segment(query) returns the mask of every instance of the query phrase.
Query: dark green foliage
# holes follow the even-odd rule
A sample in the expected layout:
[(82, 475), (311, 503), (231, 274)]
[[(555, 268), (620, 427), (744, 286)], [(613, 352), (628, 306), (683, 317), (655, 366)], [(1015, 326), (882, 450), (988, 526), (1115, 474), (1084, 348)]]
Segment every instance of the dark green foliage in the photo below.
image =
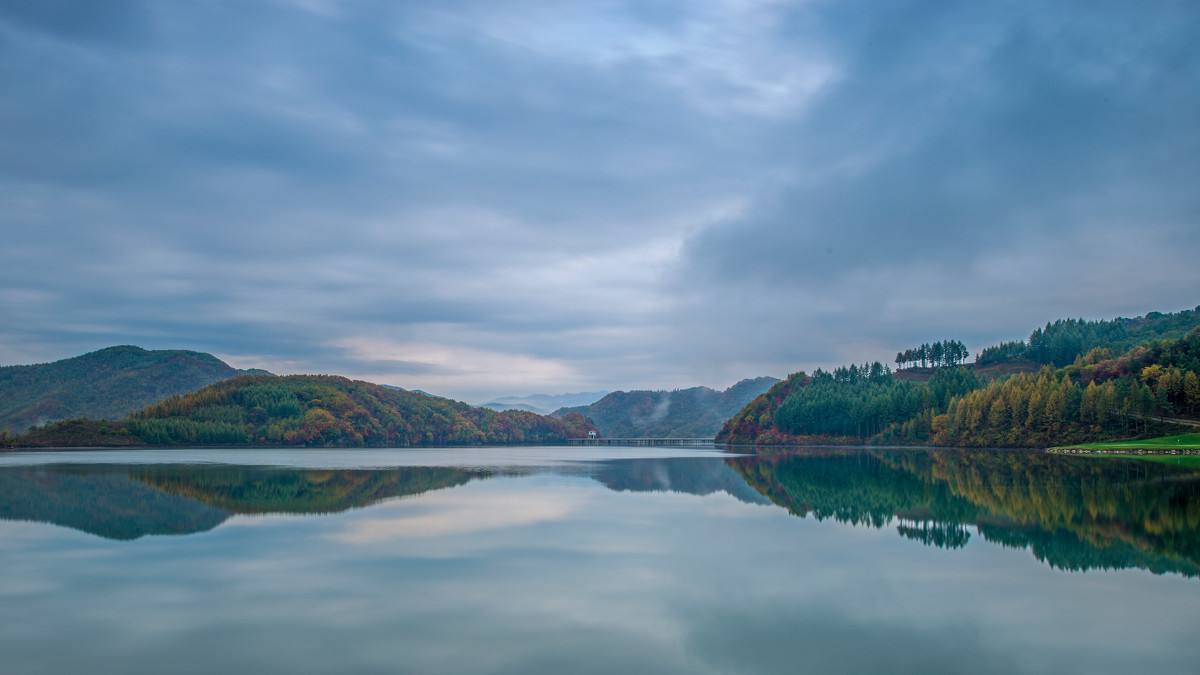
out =
[(1026, 358), (1028, 352), (1026, 342), (1019, 340), (1003, 342), (994, 346), (986, 347), (980, 351), (976, 359), (977, 365), (986, 365), (1022, 359)]
[(125, 423), (118, 421), (76, 419), (52, 423), (42, 427), (35, 427), (22, 436), (4, 438), (6, 446), (21, 447), (123, 447), (143, 445), (143, 441), (131, 433)]
[[(728, 421), (718, 436), (718, 441), (767, 445), (802, 443), (932, 443), (941, 445), (1041, 447), (1166, 432), (1172, 428), (1155, 417), (1200, 419), (1200, 328), (1184, 329), (1198, 320), (1196, 310), (1168, 314), (1152, 313), (1143, 318), (1095, 322), (1059, 321), (1035, 331), (1030, 343), (1007, 343), (985, 350), (974, 367), (939, 367), (922, 371), (904, 370), (892, 375), (878, 363), (837, 369), (833, 373), (797, 374), (748, 405)], [(897, 362), (940, 365), (962, 353), (954, 341), (943, 341), (897, 354)], [(1064, 367), (1043, 366), (1040, 372), (1021, 372), (1036, 365), (1025, 359), (1037, 358), (1057, 363), (1070, 354), (1072, 359)], [(1096, 343), (1127, 345), (1132, 340), (1143, 340), (1117, 358), (1110, 346), (1082, 347)], [(1176, 339), (1142, 339), (1159, 334), (1176, 335)]]
[(1045, 327), (1035, 329), (1026, 342), (1008, 342), (982, 350), (976, 361), (982, 365), (1016, 359), (1027, 359), (1043, 364), (1065, 366), (1094, 348), (1103, 347), (1119, 353), (1141, 344), (1160, 339), (1179, 339), (1200, 324), (1200, 306), (1194, 309), (1171, 313), (1152, 312), (1142, 317), (1095, 321), (1080, 319), (1065, 319), (1047, 323)]
[(590, 418), (603, 436), (611, 438), (711, 438), (719, 431), (723, 422), (756, 397), (778, 382), (776, 378), (760, 377), (741, 381), (722, 392), (705, 387), (698, 387), (669, 391), (624, 391), (612, 392), (591, 405), (560, 409), (554, 414), (558, 416), (573, 412)]
[(898, 368), (902, 368), (908, 365), (919, 365), (923, 367), (939, 367), (956, 366), (965, 363), (970, 353), (961, 341), (951, 339), (922, 345), (916, 348), (910, 349), (897, 353), (895, 360)]
[(923, 441), (928, 439), (932, 415), (944, 410), (952, 398), (978, 387), (981, 383), (971, 369), (963, 367), (940, 368), (925, 382), (897, 379), (883, 364), (875, 363), (835, 369), (832, 373), (818, 370), (810, 378), (801, 372), (788, 379), (796, 383), (774, 409), (769, 430), (762, 428), (762, 411), (745, 410), (726, 424), (719, 439), (734, 442), (777, 443), (807, 437), (843, 438), (864, 440), (876, 437), (890, 441)]
[[(175, 417), (166, 419), (131, 419), (126, 422), (129, 432), (143, 443), (151, 445), (241, 445), (246, 443), (249, 437), (242, 425), (201, 419), (191, 419)], [(204, 417), (204, 411), (200, 411), (200, 417)]]
[(118, 419), (136, 410), (168, 397), (196, 390), (207, 385), (245, 373), (231, 367), (210, 354), (180, 350), (149, 351), (133, 346), (118, 346), (47, 364), (0, 367), (0, 430), (19, 433), (32, 426), (60, 420), (86, 417), (92, 419)]
[(382, 447), (506, 443), (546, 443), (586, 436), (592, 425), (579, 415), (566, 415), (559, 419), (518, 411), (497, 412), (438, 397), (334, 376), (244, 376), (206, 387), (191, 394), (172, 397), (138, 412), (120, 423), (79, 422), (72, 428), (52, 424), (11, 441), (15, 446), (77, 446), (105, 423), (119, 428), (127, 442), (109, 444), (190, 445), (260, 445), (345, 447), (362, 446)]

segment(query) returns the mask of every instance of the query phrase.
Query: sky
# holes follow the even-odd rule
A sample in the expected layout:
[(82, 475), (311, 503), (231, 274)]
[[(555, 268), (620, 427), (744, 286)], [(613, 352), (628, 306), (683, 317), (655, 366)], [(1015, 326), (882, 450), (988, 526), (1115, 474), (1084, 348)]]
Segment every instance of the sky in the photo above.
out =
[(901, 349), (943, 337), (963, 340), (973, 351), (1061, 317), (1105, 318), (1196, 307), (1200, 290), (1200, 3), (692, 0), (575, 2), (275, 0), (227, 2), (0, 0), (0, 365), (54, 360), (115, 344), (208, 351), (239, 367), (340, 374), (476, 401), (504, 394), (728, 385), (740, 379), (892, 357)]

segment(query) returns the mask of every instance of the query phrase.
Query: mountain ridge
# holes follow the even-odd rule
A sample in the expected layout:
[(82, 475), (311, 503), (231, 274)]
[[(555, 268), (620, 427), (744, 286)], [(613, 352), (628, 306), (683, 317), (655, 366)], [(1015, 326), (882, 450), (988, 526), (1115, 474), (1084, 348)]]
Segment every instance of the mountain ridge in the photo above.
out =
[(640, 390), (612, 392), (590, 405), (558, 409), (553, 415), (579, 414), (593, 421), (601, 435), (607, 437), (642, 437), (655, 438), (678, 437), (714, 437), (725, 421), (755, 397), (779, 381), (772, 376), (743, 379), (723, 391), (701, 386), (672, 390)]
[(557, 394), (546, 394), (538, 393), (519, 396), (515, 395), (496, 397), (477, 405), (499, 411), (510, 410), (523, 410), (540, 414), (550, 414), (559, 409), (567, 407), (576, 407), (590, 405), (609, 393), (603, 390), (587, 392), (572, 392)]
[(435, 396), (332, 375), (243, 375), (156, 403), (117, 421), (78, 419), (59, 422), (37, 428), (8, 442), (9, 447), (77, 447), (221, 445), (226, 446), (382, 447), (558, 442), (585, 436), (593, 425), (579, 414), (556, 418), (518, 411), (498, 412)]
[(0, 367), (0, 432), (20, 433), (34, 426), (80, 417), (113, 420), (168, 397), (192, 391), (225, 379), (248, 374), (270, 374), (266, 371), (237, 369), (209, 353), (187, 350), (149, 350), (133, 345), (116, 345), (76, 356), (44, 363)]

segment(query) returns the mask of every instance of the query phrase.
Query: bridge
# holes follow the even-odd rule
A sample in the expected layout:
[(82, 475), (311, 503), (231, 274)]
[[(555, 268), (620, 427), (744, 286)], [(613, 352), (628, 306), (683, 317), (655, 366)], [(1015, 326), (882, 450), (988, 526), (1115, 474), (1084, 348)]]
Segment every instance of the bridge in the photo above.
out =
[(579, 438), (567, 439), (567, 445), (600, 446), (661, 446), (684, 447), (704, 447), (708, 448), (715, 447), (715, 440), (711, 438)]

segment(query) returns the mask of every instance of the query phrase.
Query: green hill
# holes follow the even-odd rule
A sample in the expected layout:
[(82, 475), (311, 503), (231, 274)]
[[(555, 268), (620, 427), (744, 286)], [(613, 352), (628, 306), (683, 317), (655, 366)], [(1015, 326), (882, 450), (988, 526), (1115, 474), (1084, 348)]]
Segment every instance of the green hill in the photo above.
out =
[(1156, 340), (1181, 338), (1200, 325), (1200, 306), (1193, 309), (1167, 313), (1152, 312), (1140, 317), (1093, 321), (1081, 319), (1061, 319), (1034, 330), (1027, 340), (1008, 342), (982, 349), (976, 363), (981, 366), (1012, 361), (1026, 360), (1041, 364), (1063, 366), (1073, 363), (1075, 359), (1096, 348), (1102, 348), (1119, 353)]
[(1108, 349), (1094, 349), (1068, 366), (1056, 369), (1046, 365), (1038, 374), (1021, 374), (992, 382), (951, 402), (944, 414), (934, 418), (934, 443), (964, 446), (1009, 445), (1043, 447), (1166, 433), (1177, 425), (1157, 418), (1200, 420), (1200, 327), (1180, 340), (1157, 340), (1114, 357)]
[(60, 420), (84, 417), (95, 419), (118, 419), (155, 402), (249, 372), (236, 369), (210, 354), (183, 350), (147, 350), (134, 346), (115, 346), (75, 357), (45, 364), (0, 367), (0, 432), (19, 433), (33, 426)]
[[(1029, 343), (1019, 342), (982, 350), (993, 358), (973, 366), (951, 362), (939, 367), (892, 371), (879, 363), (794, 374), (751, 402), (728, 421), (717, 436), (720, 442), (759, 444), (878, 443), (1036, 447), (1168, 432), (1172, 427), (1154, 417), (1197, 419), (1200, 411), (1200, 312), (1190, 310), (1171, 314), (1152, 313), (1140, 318), (1097, 322), (1059, 321), (1035, 331)], [(1060, 367), (1053, 365), (1072, 353), (1071, 361)], [(897, 361), (913, 361), (901, 354)]]
[(612, 392), (593, 404), (561, 409), (554, 414), (558, 416), (575, 412), (592, 420), (601, 434), (609, 438), (651, 437), (655, 438), (682, 437), (706, 438), (714, 436), (721, 428), (723, 422), (757, 396), (779, 381), (771, 376), (742, 380), (722, 392), (706, 387), (698, 387), (669, 391), (651, 391), (645, 390)]
[(34, 429), (9, 443), (15, 447), (64, 447), (142, 445), (178, 446), (191, 445), (251, 446), (388, 447), (509, 443), (549, 443), (586, 435), (592, 426), (580, 415), (567, 415), (561, 419), (519, 411), (497, 412), (430, 395), (322, 374), (285, 376), (242, 376), (156, 403), (120, 421), (71, 420)]

